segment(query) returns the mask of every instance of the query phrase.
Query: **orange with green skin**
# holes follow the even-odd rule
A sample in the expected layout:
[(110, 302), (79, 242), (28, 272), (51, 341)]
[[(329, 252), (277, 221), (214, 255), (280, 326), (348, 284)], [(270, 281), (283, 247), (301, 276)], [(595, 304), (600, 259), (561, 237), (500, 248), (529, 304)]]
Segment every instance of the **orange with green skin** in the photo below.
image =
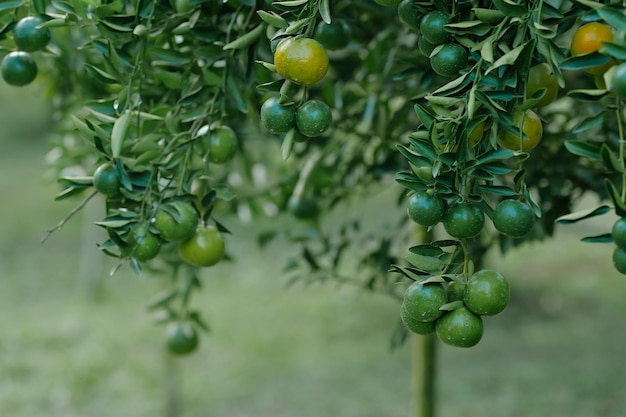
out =
[(214, 163), (219, 164), (225, 163), (233, 159), (237, 151), (237, 137), (234, 131), (229, 126), (219, 126), (211, 131), (208, 138), (209, 146), (209, 160)]
[(351, 33), (350, 26), (345, 21), (337, 19), (333, 19), (329, 25), (323, 21), (320, 21), (315, 30), (314, 39), (321, 43), (327, 50), (339, 50), (345, 48), (350, 43)]
[(468, 63), (468, 54), (465, 48), (458, 44), (450, 43), (443, 46), (440, 50), (430, 57), (430, 62), (431, 66), (436, 73), (443, 76), (450, 77), (458, 76), (460, 71), (467, 67)]
[(205, 227), (199, 227), (193, 235), (188, 239), (179, 243), (179, 254), (183, 260), (192, 265), (199, 267), (209, 267), (218, 263), (223, 257), (225, 250), (225, 246), (219, 232), (215, 226), (210, 225)]
[(398, 16), (400, 21), (415, 31), (419, 31), (420, 20), (421, 16), (418, 10), (415, 6), (413, 0), (401, 0), (397, 6), (397, 10)]
[(626, 274), (626, 250), (619, 248), (621, 247), (616, 247), (613, 252), (612, 259), (615, 269), (622, 274)]
[[(604, 47), (603, 42), (611, 42), (614, 38), (614, 29), (610, 26), (597, 22), (591, 22), (580, 27), (573, 35), (571, 43), (571, 56), (577, 56), (599, 51)], [(617, 62), (612, 58), (608, 63), (587, 69), (585, 71), (592, 74), (601, 74), (607, 71), (612, 66)]]
[(168, 203), (165, 208), (163, 206), (158, 209), (154, 218), (154, 227), (159, 233), (162, 239), (169, 241), (180, 241), (190, 238), (195, 233), (199, 219), (198, 213), (191, 203), (184, 201), (176, 201)]
[(498, 203), (494, 211), (492, 219), (495, 227), (500, 233), (513, 238), (519, 238), (523, 237), (530, 232), (534, 225), (535, 219), (535, 214), (528, 204), (516, 200), (506, 199)]
[(407, 214), (415, 223), (425, 226), (432, 226), (440, 222), (445, 210), (445, 206), (443, 200), (434, 195), (429, 195), (426, 191), (416, 192), (409, 197), (407, 204)]
[(537, 107), (543, 107), (551, 103), (556, 99), (558, 92), (558, 82), (556, 77), (552, 72), (549, 65), (545, 63), (541, 63), (530, 68), (527, 80), (526, 89), (526, 95), (529, 99), (536, 93), (541, 90), (545, 90), (542, 98), (536, 104)]
[(525, 136), (523, 139), (517, 134), (513, 134), (508, 131), (501, 129), (498, 136), (498, 142), (501, 146), (510, 150), (528, 152), (535, 148), (541, 140), (543, 132), (542, 122), (537, 114), (530, 110), (523, 111), (518, 110), (513, 113), (513, 120), (516, 127), (522, 125), (522, 131)]
[(330, 108), (324, 101), (313, 99), (315, 100), (309, 100), (302, 104), (296, 111), (296, 125), (300, 133), (307, 137), (317, 137), (324, 133), (332, 125), (332, 113)]
[(32, 57), (28, 52), (20, 51), (13, 51), (6, 55), (2, 60), (0, 67), (0, 71), (5, 82), (10, 85), (20, 87), (30, 84), (36, 77), (38, 72), (38, 68), (36, 63)]
[(445, 25), (451, 23), (448, 15), (440, 11), (433, 11), (426, 14), (420, 21), (419, 28), (421, 34), (424, 38), (427, 41), (431, 44), (436, 46), (445, 43), (450, 37), (450, 33), (446, 30)]
[(116, 166), (111, 163), (104, 163), (95, 170), (93, 177), (93, 184), (95, 189), (102, 194), (108, 196), (112, 196), (118, 194), (121, 186), (121, 184)]
[(403, 304), (401, 308), (401, 312), (400, 316), (403, 323), (408, 329), (414, 333), (421, 335), (425, 335), (433, 333), (435, 330), (436, 325), (436, 321), (425, 322), (417, 320), (411, 315)]
[[(614, 93), (622, 99), (626, 99), (626, 63), (621, 63), (614, 69), (611, 75), (610, 82), (611, 86), (610, 91)], [(599, 77), (602, 81), (604, 83), (603, 77)]]
[(196, 330), (188, 323), (171, 322), (166, 329), (166, 346), (169, 352), (175, 355), (185, 355), (191, 353), (196, 350), (199, 343), (199, 339)]
[(613, 225), (611, 234), (613, 241), (617, 247), (621, 248), (626, 250), (626, 218), (620, 218)]
[(144, 262), (155, 258), (160, 251), (161, 245), (159, 238), (150, 232), (148, 225), (142, 224), (137, 224), (130, 232), (126, 240), (128, 246), (119, 249), (124, 257), (133, 257), (139, 261)]
[(463, 300), (466, 307), (472, 312), (479, 315), (494, 315), (503, 311), (508, 304), (510, 297), (510, 290), (508, 282), (502, 274), (496, 271), (490, 270), (480, 270), (470, 277), (463, 292)]
[(446, 313), (436, 321), (436, 332), (438, 337), (442, 342), (453, 346), (466, 348), (474, 346), (480, 341), (483, 335), (484, 328), (482, 318), (469, 310), (465, 306)]
[(322, 80), (328, 71), (329, 61), (325, 48), (317, 41), (313, 39), (304, 37), (292, 37), (286, 39), (279, 43), (274, 54), (274, 65), (278, 74), (287, 79), (297, 84), (305, 86), (310, 86), (315, 84)]
[(446, 291), (442, 285), (437, 283), (429, 283), (413, 282), (405, 291), (403, 304), (407, 313), (417, 321), (426, 322), (433, 321), (439, 318), (444, 313), (439, 308), (447, 303), (447, 296)]
[(44, 49), (51, 39), (50, 29), (47, 27), (39, 27), (47, 21), (41, 17), (35, 16), (28, 16), (19, 20), (13, 30), (14, 41), (18, 49), (22, 51), (31, 52)]
[(260, 119), (265, 128), (272, 133), (286, 133), (292, 128), (293, 128), (296, 122), (296, 111), (293, 105), (288, 106), (281, 104), (279, 98), (274, 96), (266, 100), (261, 107), (260, 112)]
[(462, 238), (470, 238), (476, 236), (483, 229), (484, 223), (484, 215), (478, 207), (466, 202), (460, 202), (448, 209), (443, 219), (444, 228), (450, 236), (461, 239)]

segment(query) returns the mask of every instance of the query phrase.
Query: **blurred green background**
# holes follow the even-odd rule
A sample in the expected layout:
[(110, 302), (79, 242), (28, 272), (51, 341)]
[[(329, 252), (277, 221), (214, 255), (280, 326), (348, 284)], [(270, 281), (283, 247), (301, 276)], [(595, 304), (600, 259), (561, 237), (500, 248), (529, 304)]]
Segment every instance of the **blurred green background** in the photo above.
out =
[[(279, 240), (262, 251), (254, 245), (258, 226), (238, 225), (234, 218), (226, 221), (234, 233), (226, 242), (237, 263), (223, 263), (202, 273), (204, 289), (192, 302), (204, 313), (213, 330), (193, 357), (173, 360), (164, 354), (163, 328), (154, 324), (144, 305), (164, 287), (162, 277), (135, 276), (125, 267), (112, 277), (107, 272), (116, 264), (99, 253), (96, 247), (101, 231), (91, 224), (102, 214), (98, 198), (44, 244), (39, 243), (46, 229), (59, 222), (80, 200), (52, 202), (58, 188), (46, 175), (47, 132), (50, 128), (49, 111), (39, 85), (26, 88), (0, 88), (0, 193), (0, 414), (15, 417), (136, 417), (165, 415), (167, 407), (175, 407), (183, 417), (297, 417), (329, 416), (352, 417), (404, 417), (410, 413), (410, 342), (396, 350), (390, 349), (390, 338), (398, 319), (398, 304), (390, 298), (334, 284), (288, 287), (281, 269), (293, 246)], [(611, 245), (582, 244), (579, 237), (607, 232), (613, 219), (607, 218), (578, 226), (559, 227), (556, 239), (509, 252), (504, 258), (496, 250), (489, 255), (488, 266), (503, 271), (512, 285), (512, 302), (502, 315), (486, 319), (485, 337), (477, 347), (465, 350), (441, 346), (437, 362), (440, 417), (491, 415), (500, 417), (563, 416), (623, 416), (626, 403), (626, 331), (626, 279), (611, 268)], [(400, 210), (380, 197), (363, 205), (372, 224), (380, 223), (380, 214)], [(283, 218), (263, 222), (263, 228), (282, 227)]]

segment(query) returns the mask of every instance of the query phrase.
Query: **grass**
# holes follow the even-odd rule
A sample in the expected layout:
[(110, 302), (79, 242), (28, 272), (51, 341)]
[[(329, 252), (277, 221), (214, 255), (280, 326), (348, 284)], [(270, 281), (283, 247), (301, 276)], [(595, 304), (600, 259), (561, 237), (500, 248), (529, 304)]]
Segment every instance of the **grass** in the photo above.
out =
[[(42, 179), (46, 146), (40, 138), (4, 136), (2, 143), (0, 189), (5, 201), (0, 207), (0, 306), (0, 402), (3, 414), (18, 417), (163, 416), (167, 365), (163, 350), (163, 329), (153, 324), (144, 306), (163, 286), (160, 277), (136, 277), (125, 268), (110, 278), (107, 273), (112, 264), (97, 253), (98, 230), (90, 224), (99, 216), (97, 200), (43, 245), (38, 242), (45, 230), (64, 216), (77, 202), (51, 202), (57, 189)], [(287, 287), (280, 268), (291, 247), (281, 241), (260, 252), (254, 244), (254, 230), (229, 222), (235, 233), (227, 242), (232, 253), (240, 254), (237, 264), (222, 264), (203, 272), (204, 289), (193, 301), (205, 314), (213, 329), (196, 355), (175, 362), (173, 366), (182, 417), (308, 417), (325, 415), (347, 417), (403, 417), (409, 415), (409, 344), (392, 352), (388, 343), (398, 315), (398, 304), (388, 298), (333, 284)], [(617, 417), (623, 415), (626, 365), (623, 356), (626, 336), (622, 329), (625, 308), (626, 280), (611, 268), (610, 246), (579, 243), (579, 236), (607, 230), (607, 221), (559, 229), (556, 239), (543, 243), (535, 243), (502, 256), (491, 252), (488, 265), (505, 273), (513, 288), (511, 305), (501, 315), (487, 319), (485, 337), (477, 347), (465, 350), (441, 346), (438, 362), (439, 416), (495, 415), (500, 417), (589, 416)], [(100, 287), (100, 299), (89, 295)], [(371, 207), (380, 209), (380, 200)]]

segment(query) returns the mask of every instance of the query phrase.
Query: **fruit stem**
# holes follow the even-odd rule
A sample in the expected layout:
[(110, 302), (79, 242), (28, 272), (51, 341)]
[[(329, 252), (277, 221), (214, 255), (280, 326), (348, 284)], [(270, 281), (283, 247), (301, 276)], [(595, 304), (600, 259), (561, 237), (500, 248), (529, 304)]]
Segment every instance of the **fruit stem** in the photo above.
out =
[(435, 401), (436, 397), (435, 393), (436, 367), (436, 336), (433, 334), (423, 336), (415, 334), (411, 337), (412, 382), (413, 400), (412, 404), (411, 417), (433, 417), (435, 414)]

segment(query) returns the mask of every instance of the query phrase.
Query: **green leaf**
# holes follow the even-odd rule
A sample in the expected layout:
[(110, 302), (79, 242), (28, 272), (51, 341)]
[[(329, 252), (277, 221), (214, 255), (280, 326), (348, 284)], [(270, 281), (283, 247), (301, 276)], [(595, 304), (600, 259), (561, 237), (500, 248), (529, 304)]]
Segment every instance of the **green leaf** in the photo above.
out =
[(626, 16), (622, 10), (609, 6), (605, 6), (598, 9), (597, 10), (598, 15), (607, 23), (612, 27), (621, 29), (626, 28)]
[(448, 263), (438, 258), (439, 257), (421, 255), (412, 253), (405, 257), (406, 261), (415, 267), (421, 270), (426, 271), (434, 271), (442, 269)]
[(496, 69), (502, 66), (507, 65), (511, 65), (515, 63), (527, 44), (527, 43), (519, 46), (508, 52), (501, 57), (496, 60), (487, 70), (484, 74), (487, 74)]
[(486, 153), (479, 158), (475, 160), (475, 166), (481, 165), (492, 162), (506, 160), (511, 158), (515, 156), (515, 152), (511, 150), (502, 148), (500, 149), (494, 150)]
[(124, 142), (126, 138), (129, 127), (131, 122), (130, 111), (127, 110), (116, 120), (113, 126), (111, 136), (111, 142), (112, 154), (114, 158), (118, 158), (121, 154)]
[(120, 84), (120, 80), (119, 80), (112, 75), (99, 68), (94, 66), (90, 64), (85, 63), (84, 65), (85, 69), (97, 79), (103, 83), (112, 84)]
[(264, 24), (259, 24), (253, 29), (231, 42), (230, 42), (223, 47), (224, 50), (239, 49), (247, 47), (254, 43), (260, 36), (263, 32), (264, 28)]
[(509, 17), (520, 17), (528, 13), (528, 9), (525, 7), (517, 4), (510, 1), (504, 0), (492, 0), (495, 7), (505, 15)]
[(152, 300), (147, 304), (147, 309), (154, 310), (160, 308), (165, 307), (172, 301), (178, 297), (179, 293), (177, 288), (171, 288), (158, 295)]
[(581, 133), (588, 130), (595, 128), (599, 126), (603, 123), (607, 113), (605, 110), (595, 115), (587, 118), (583, 120), (577, 125), (572, 129), (572, 133), (577, 134)]
[(26, 3), (22, 0), (0, 0), (0, 13), (6, 11), (12, 11), (22, 6)]
[(414, 110), (420, 122), (429, 130), (432, 124), (435, 120), (435, 115), (429, 110), (419, 104), (414, 104)]
[(604, 214), (610, 211), (610, 207), (607, 205), (603, 205), (598, 207), (579, 211), (562, 216), (556, 219), (556, 222), (562, 224), (569, 224), (574, 223)]
[(600, 149), (600, 155), (605, 165), (610, 171), (614, 171), (622, 174), (626, 174), (626, 169), (622, 165), (616, 152), (612, 151), (606, 144), (603, 144)]
[(591, 243), (612, 243), (613, 239), (611, 233), (600, 234), (602, 235), (585, 237), (581, 239), (582, 242)]
[(458, 300), (442, 305), (439, 309), (439, 310), (446, 311), (452, 311), (460, 308), (464, 305), (462, 300)]
[(284, 1), (274, 1), (273, 4), (276, 5), (284, 6), (289, 7), (293, 7), (300, 6), (308, 2), (310, 0), (288, 0)]
[(480, 185), (479, 187), (482, 191), (503, 196), (505, 196), (509, 197), (517, 195), (517, 193), (512, 189), (510, 187), (493, 185)]
[(280, 28), (284, 28), (288, 27), (289, 23), (283, 18), (279, 15), (272, 11), (257, 10), (257, 13), (262, 20), (270, 25), (274, 27)]
[(599, 161), (601, 161), (600, 151), (600, 147), (597, 145), (589, 143), (590, 142), (571, 140), (567, 140), (564, 144), (567, 150), (573, 154), (584, 157)]
[(328, 24), (331, 24), (331, 16), (330, 9), (329, 0), (321, 0), (319, 3), (319, 13), (323, 21)]
[(612, 42), (604, 42), (603, 45), (606, 52), (611, 56), (617, 59), (618, 60), (622, 61), (626, 60), (626, 47), (623, 46)]
[(420, 155), (426, 158), (432, 162), (438, 159), (438, 155), (436, 150), (434, 149), (433, 144), (429, 141), (421, 140), (410, 138), (410, 142), (412, 147), (414, 148), (418, 155)]
[(106, 220), (95, 222), (96, 225), (101, 226), (107, 228), (112, 228), (114, 229), (121, 228), (130, 224), (134, 222), (134, 220), (123, 219), (121, 220)]
[(566, 94), (571, 98), (582, 101), (597, 101), (603, 98), (607, 94), (606, 91), (597, 89), (579, 89), (575, 90), (571, 90)]
[(228, 185), (224, 184), (219, 184), (212, 187), (212, 188), (216, 193), (216, 197), (222, 200), (226, 201), (230, 201), (237, 197), (236, 196), (236, 195)]
[(417, 245), (408, 249), (411, 253), (425, 256), (438, 257), (445, 253), (440, 247), (429, 244), (423, 244)]
[(605, 179), (605, 184), (609, 193), (609, 195), (614, 204), (615, 213), (621, 217), (626, 217), (626, 203), (622, 199), (620, 192), (618, 191), (616, 187), (609, 179)]
[(283, 141), (281, 145), (281, 155), (283, 160), (287, 160), (291, 154), (292, 150), (293, 150), (295, 133), (295, 128), (291, 128), (285, 135)]
[(580, 70), (587, 69), (603, 65), (610, 61), (610, 57), (606, 55), (602, 54), (598, 52), (593, 52), (586, 54), (582, 55), (572, 56), (568, 58), (561, 62), (559, 66), (561, 70)]

